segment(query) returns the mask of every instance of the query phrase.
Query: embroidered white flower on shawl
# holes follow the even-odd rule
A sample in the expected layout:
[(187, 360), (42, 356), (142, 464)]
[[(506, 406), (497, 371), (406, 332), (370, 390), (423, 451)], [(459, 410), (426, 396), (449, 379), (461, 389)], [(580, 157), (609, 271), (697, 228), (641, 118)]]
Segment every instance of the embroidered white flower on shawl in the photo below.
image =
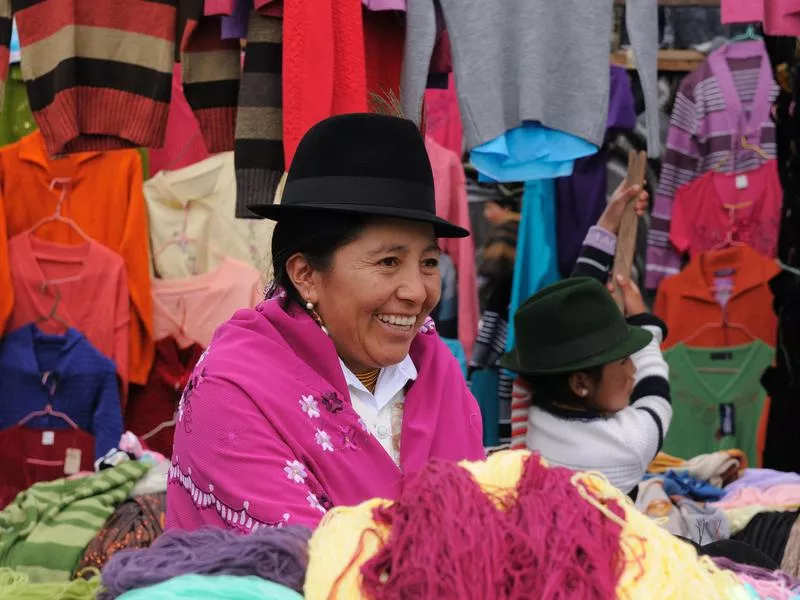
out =
[(331, 438), (329, 434), (323, 430), (317, 428), (315, 436), (316, 443), (321, 446), (323, 450), (329, 452), (333, 452), (334, 448), (332, 444)]
[(324, 514), (328, 511), (324, 508), (321, 504), (317, 498), (313, 493), (309, 492), (309, 493), (306, 499), (311, 507), (319, 511)]
[(299, 484), (303, 484), (308, 475), (305, 466), (300, 462), (296, 460), (287, 460), (284, 471), (289, 479)]
[(317, 402), (312, 395), (303, 395), (299, 403), (303, 412), (307, 414), (309, 418), (319, 418), (320, 414), (319, 407)]

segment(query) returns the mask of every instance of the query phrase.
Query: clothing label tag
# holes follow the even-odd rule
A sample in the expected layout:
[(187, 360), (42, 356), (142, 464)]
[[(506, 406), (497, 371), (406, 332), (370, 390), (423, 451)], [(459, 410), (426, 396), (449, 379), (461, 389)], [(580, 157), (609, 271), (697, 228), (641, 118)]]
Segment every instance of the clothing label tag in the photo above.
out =
[(81, 458), (81, 449), (67, 448), (65, 457), (64, 470), (65, 475), (72, 475), (76, 473), (80, 470)]
[(725, 404), (720, 404), (720, 429), (722, 436), (730, 436), (735, 435), (735, 406), (729, 402)]
[(735, 179), (735, 185), (737, 190), (742, 190), (747, 189), (749, 183), (747, 175), (741, 174), (743, 175), (738, 175)]
[(51, 446), (54, 444), (55, 436), (54, 431), (42, 431), (42, 446)]
[(713, 361), (733, 360), (733, 353), (729, 351), (725, 351), (723, 352), (714, 352), (710, 353), (710, 359)]

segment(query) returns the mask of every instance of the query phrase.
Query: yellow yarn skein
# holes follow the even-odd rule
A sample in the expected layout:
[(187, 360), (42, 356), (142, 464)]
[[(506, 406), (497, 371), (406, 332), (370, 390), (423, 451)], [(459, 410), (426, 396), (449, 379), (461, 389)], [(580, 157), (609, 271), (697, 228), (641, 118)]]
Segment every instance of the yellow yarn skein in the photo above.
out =
[[(623, 527), (620, 541), (626, 563), (625, 568), (617, 586), (617, 597), (626, 600), (680, 600), (694, 598), (709, 600), (730, 600), (750, 597), (734, 573), (719, 568), (707, 557), (699, 557), (695, 549), (660, 527), (648, 517), (636, 509), (630, 499), (598, 473), (577, 473), (572, 479), (582, 497), (611, 519), (619, 523)], [(603, 503), (614, 499), (625, 512), (624, 520), (611, 512)]]

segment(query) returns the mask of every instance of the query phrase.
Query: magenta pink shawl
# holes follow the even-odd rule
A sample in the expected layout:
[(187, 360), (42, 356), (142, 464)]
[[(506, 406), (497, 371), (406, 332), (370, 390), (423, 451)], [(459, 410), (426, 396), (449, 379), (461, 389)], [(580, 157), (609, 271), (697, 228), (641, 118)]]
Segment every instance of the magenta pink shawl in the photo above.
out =
[(477, 404), (467, 388), (458, 364), (431, 325), (423, 327), (413, 342), (409, 353), (418, 370), (418, 377), (406, 394), (401, 440), (400, 469), (368, 430), (353, 409), (334, 345), (306, 313), (299, 310), (285, 311), (278, 300), (268, 300), (251, 310), (241, 310), (218, 330), (191, 377), (179, 406), (167, 497), (167, 528), (195, 529), (204, 525), (227, 526), (246, 533), (261, 527), (294, 524), (315, 526), (328, 508), (338, 505), (352, 505), (373, 497), (394, 498), (403, 474), (419, 470), (430, 458), (479, 460), (483, 458), (481, 415)]

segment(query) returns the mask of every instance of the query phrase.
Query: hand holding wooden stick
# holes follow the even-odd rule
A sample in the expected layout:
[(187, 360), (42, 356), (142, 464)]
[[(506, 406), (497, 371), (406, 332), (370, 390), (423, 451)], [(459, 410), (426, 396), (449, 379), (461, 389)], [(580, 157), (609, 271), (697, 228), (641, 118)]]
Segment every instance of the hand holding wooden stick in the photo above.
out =
[[(624, 185), (627, 192), (624, 197), (616, 201), (625, 203), (618, 221), (618, 231), (613, 233), (617, 233), (617, 242), (612, 281), (615, 288), (614, 298), (620, 310), (624, 312), (624, 296), (618, 284), (618, 276), (622, 276), (626, 280), (630, 280), (635, 251), (638, 223), (638, 219), (646, 206), (647, 196), (643, 189), (646, 165), (646, 155), (643, 151), (638, 153), (631, 151), (629, 156), (627, 176)], [(639, 206), (644, 194), (644, 207)]]

